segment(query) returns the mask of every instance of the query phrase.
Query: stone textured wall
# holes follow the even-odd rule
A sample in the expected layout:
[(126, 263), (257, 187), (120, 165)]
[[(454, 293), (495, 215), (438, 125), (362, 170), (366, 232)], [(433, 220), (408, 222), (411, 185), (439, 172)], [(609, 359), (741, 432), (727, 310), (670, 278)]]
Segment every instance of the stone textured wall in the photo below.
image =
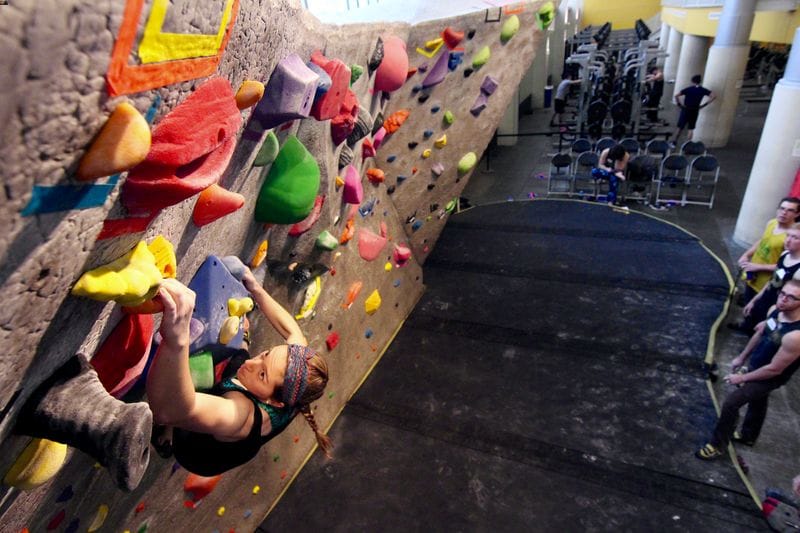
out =
[[(253, 222), (254, 203), (265, 172), (250, 166), (260, 143), (242, 138), (220, 184), (246, 197), (243, 209), (200, 229), (191, 220), (195, 197), (163, 210), (144, 232), (97, 241), (104, 219), (125, 216), (116, 187), (100, 208), (21, 216), (35, 186), (75, 185), (74, 173), (81, 156), (118, 102), (128, 101), (144, 114), (157, 95), (162, 98), (155, 124), (206, 79), (196, 79), (115, 98), (108, 97), (104, 78), (126, 5), (124, 1), (37, 0), (0, 7), (0, 120), (2, 124), (0, 238), (0, 285), (5, 303), (0, 309), (0, 342), (5, 348), (0, 357), (0, 468), (4, 473), (28, 440), (12, 433), (21, 406), (38, 384), (78, 351), (91, 355), (122, 316), (117, 306), (69, 296), (69, 290), (82, 272), (123, 255), (138, 241), (162, 234), (176, 246), (179, 279), (187, 283), (208, 254), (251, 256), (262, 239), (270, 240), (269, 259), (323, 263), (334, 268), (326, 277), (315, 317), (300, 323), (312, 345), (324, 351), (324, 338), (333, 330), (341, 334), (341, 344), (327, 355), (332, 378), (327, 394), (315, 404), (316, 418), (327, 428), (385, 348), (423, 291), (421, 266), (448, 217), (440, 212), (450, 199), (457, 198), (469, 176), (457, 177), (454, 165), (466, 151), (482, 153), (531, 60), (539, 33), (533, 18), (540, 2), (522, 3), (520, 32), (507, 44), (501, 44), (497, 9), (411, 27), (401, 24), (326, 26), (300, 8), (296, 0), (242, 0), (217, 74), (229, 80), (235, 90), (246, 78), (266, 82), (278, 62), (292, 51), (306, 60), (316, 48), (346, 63), (365, 66), (365, 73), (351, 88), (373, 116), (408, 108), (410, 119), (379, 149), (377, 157), (363, 162), (357, 146), (354, 164), (363, 172), (374, 165), (386, 171), (386, 183), (375, 186), (364, 179), (365, 200), (376, 200), (372, 216), (356, 216), (356, 225), (377, 232), (381, 221), (386, 222), (391, 241), (383, 256), (369, 263), (358, 257), (357, 238), (333, 253), (315, 250), (314, 238), (325, 228), (338, 237), (347, 218), (336, 183), (339, 150), (331, 141), (329, 123), (306, 118), (278, 132), (281, 140), (293, 132), (316, 158), (322, 172), (320, 194), (328, 195), (319, 221), (302, 237), (287, 237), (288, 226), (265, 227)], [(254, 529), (314, 446), (313, 436), (300, 416), (283, 434), (264, 447), (258, 459), (223, 476), (220, 486), (194, 510), (183, 507), (185, 472), (152, 454), (147, 474), (137, 490), (127, 494), (115, 488), (108, 475), (87, 456), (75, 451), (57, 477), (37, 490), (9, 497), (0, 517), (1, 531), (41, 530), (62, 510), (66, 511), (62, 529), (76, 523), (85, 530), (101, 503), (110, 506), (105, 529), (136, 531), (145, 523), (150, 531)], [(433, 62), (414, 51), (449, 26), (476, 34), (463, 42), (464, 62), (420, 104), (413, 89), (425, 75), (417, 73), (387, 99), (373, 93), (366, 65), (379, 36), (391, 34), (406, 40), (411, 67)], [(223, 1), (207, 3), (173, 2), (164, 27), (166, 31), (213, 32)], [(468, 112), (486, 74), (501, 82), (478, 118)], [(385, 271), (393, 243), (409, 242), (415, 254), (407, 266)], [(294, 312), (302, 299), (266, 274), (265, 286)], [(476, 49), (489, 44), (491, 60), (467, 79), (462, 75)], [(384, 300), (378, 313), (367, 316), (362, 301), (376, 287)], [(362, 280), (364, 287), (352, 309), (340, 307), (351, 283)], [(255, 346), (266, 346), (277, 340), (268, 328), (255, 327)], [(448, 145), (426, 160), (420, 153), (446, 132)], [(446, 171), (434, 180), (429, 167), (441, 161)], [(445, 129), (441, 117), (449, 108), (456, 122)], [(424, 224), (415, 231), (407, 220), (413, 213)], [(144, 0), (143, 14), (148, 12), (153, 0)], [(422, 139), (426, 128), (435, 131), (430, 139)], [(411, 176), (398, 186), (397, 175)], [(242, 112), (246, 123), (251, 110)]]

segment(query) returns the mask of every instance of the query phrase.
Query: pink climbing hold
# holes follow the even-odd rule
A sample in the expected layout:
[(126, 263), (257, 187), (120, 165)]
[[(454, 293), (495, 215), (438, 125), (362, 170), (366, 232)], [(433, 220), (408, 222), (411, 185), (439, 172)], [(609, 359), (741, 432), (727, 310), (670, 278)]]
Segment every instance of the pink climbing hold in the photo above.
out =
[(435, 176), (439, 177), (444, 171), (444, 165), (439, 162), (434, 164), (431, 167), (431, 171)]
[(343, 189), (343, 201), (348, 204), (359, 205), (363, 200), (363, 187), (361, 182), (361, 178), (356, 168), (351, 165), (348, 165), (345, 170), (345, 181)]
[(293, 53), (280, 61), (272, 73), (265, 90), (265, 96), (260, 100), (253, 113), (253, 119), (258, 122), (263, 130), (270, 129), (290, 120), (308, 117), (312, 107), (319, 79), (319, 75), (308, 68), (301, 58)]
[(406, 43), (398, 37), (394, 36), (383, 37), (383, 59), (376, 70), (374, 86), (375, 90), (387, 92), (392, 92), (400, 88), (405, 82), (408, 76), (409, 64), (409, 60), (406, 49)]
[(375, 157), (376, 153), (375, 147), (372, 142), (369, 138), (365, 138), (362, 143), (362, 159), (366, 159), (368, 158)]
[(436, 85), (442, 82), (449, 71), (448, 63), (449, 61), (449, 50), (443, 50), (438, 57), (436, 62), (427, 74), (422, 83), (422, 88), (428, 88)]
[(127, 393), (139, 377), (144, 369), (150, 349), (154, 330), (154, 323), (153, 316), (149, 314), (125, 314), (106, 339), (92, 359), (91, 364), (97, 372), (99, 380), (107, 391), (116, 398), (120, 398)]
[(359, 104), (355, 93), (348, 89), (340, 107), (339, 112), (336, 116), (331, 119), (331, 133), (334, 144), (338, 145), (345, 141), (349, 135), (353, 132), (357, 118), (359, 109)]
[(393, 258), (395, 263), (397, 267), (402, 267), (407, 263), (411, 256), (411, 251), (409, 247), (405, 245), (401, 244), (395, 244), (393, 252)]
[(372, 144), (375, 150), (379, 148), (384, 140), (387, 133), (386, 129), (382, 126), (374, 133), (372, 140)]
[(380, 236), (367, 229), (361, 228), (359, 231), (358, 248), (360, 257), (367, 261), (372, 261), (379, 257), (387, 243), (387, 228), (385, 222), (381, 222), (380, 227)]
[(315, 99), (314, 103), (311, 110), (311, 115), (318, 120), (328, 120), (334, 118), (338, 114), (348, 90), (351, 76), (350, 69), (340, 59), (329, 59), (324, 56), (321, 51), (317, 50), (311, 55), (311, 61), (321, 67), (331, 78), (331, 86), (329, 90)]

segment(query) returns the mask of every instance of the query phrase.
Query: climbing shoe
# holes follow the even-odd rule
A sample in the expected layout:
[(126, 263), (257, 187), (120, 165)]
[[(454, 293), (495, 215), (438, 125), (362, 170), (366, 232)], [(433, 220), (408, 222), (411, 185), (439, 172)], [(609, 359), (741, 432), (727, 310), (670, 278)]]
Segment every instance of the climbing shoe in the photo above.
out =
[(754, 446), (756, 440), (748, 438), (745, 438), (742, 433), (737, 430), (733, 434), (731, 438), (732, 441), (739, 443), (746, 446)]
[(702, 460), (712, 460), (724, 454), (722, 450), (709, 443), (710, 444), (706, 444), (695, 453), (696, 457)]

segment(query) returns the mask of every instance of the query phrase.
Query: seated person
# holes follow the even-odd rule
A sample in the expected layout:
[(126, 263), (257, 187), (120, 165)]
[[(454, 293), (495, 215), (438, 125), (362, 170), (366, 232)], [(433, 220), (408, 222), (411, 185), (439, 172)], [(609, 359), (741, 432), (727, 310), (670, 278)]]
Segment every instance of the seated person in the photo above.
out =
[(309, 404), (321, 397), (328, 380), (327, 364), (321, 356), (307, 346), (307, 341), (295, 319), (258, 284), (249, 269), (245, 269), (242, 282), (266, 318), (286, 342), (251, 357), (244, 351), (232, 358), (221, 381), (208, 393), (195, 392), (189, 369), (189, 326), (195, 302), (195, 293), (173, 278), (164, 280), (158, 294), (165, 307), (160, 331), (163, 338), (149, 371), (147, 381), (147, 396), (156, 424), (174, 426), (173, 449), (177, 462), (191, 472), (205, 476), (216, 475), (245, 463), (256, 456), (262, 445), (285, 429), (298, 412), (302, 413), (313, 431), (321, 448), (328, 456), (332, 447), (329, 439), (318, 429)]
[(607, 196), (607, 201), (609, 205), (616, 203), (617, 197), (618, 184), (619, 180), (625, 181), (625, 171), (627, 167), (630, 155), (621, 144), (616, 144), (602, 151), (599, 158), (598, 168), (592, 170), (592, 174), (595, 179), (609, 179), (609, 188)]

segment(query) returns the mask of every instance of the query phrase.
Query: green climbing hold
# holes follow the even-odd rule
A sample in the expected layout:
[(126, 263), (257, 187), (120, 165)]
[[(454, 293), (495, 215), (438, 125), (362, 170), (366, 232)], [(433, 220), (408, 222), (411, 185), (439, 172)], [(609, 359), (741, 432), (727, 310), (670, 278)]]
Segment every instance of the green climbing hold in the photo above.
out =
[(189, 357), (189, 366), (191, 378), (196, 391), (210, 390), (214, 384), (214, 367), (212, 354), (208, 351), (204, 351)]
[(462, 157), (459, 161), (457, 166), (458, 174), (462, 176), (469, 172), (477, 163), (477, 155), (473, 152), (469, 152)]
[(274, 132), (270, 131), (267, 135), (258, 152), (253, 164), (255, 166), (265, 166), (272, 163), (275, 159), (279, 150), (279, 142)]
[(255, 206), (255, 220), (262, 223), (293, 224), (306, 218), (313, 208), (320, 184), (320, 171), (316, 160), (294, 135), (288, 137), (278, 154), (260, 190)]
[(323, 249), (328, 250), (333, 250), (338, 247), (338, 241), (329, 231), (325, 230), (319, 234), (316, 240), (316, 246)]
[(454, 198), (448, 202), (445, 207), (445, 211), (448, 213), (452, 213), (456, 208), (457, 207), (458, 199)]
[(350, 87), (362, 76), (364, 70), (362, 66), (356, 64), (350, 66), (351, 72)]
[(450, 110), (446, 110), (443, 116), (443, 120), (446, 124), (450, 125), (454, 123), (455, 118), (453, 114)]
[(473, 56), (472, 63), (472, 67), (476, 69), (479, 68), (488, 62), (491, 54), (489, 46), (484, 46)]
[(511, 15), (503, 24), (501, 30), (501, 42), (505, 44), (517, 33), (520, 27), (520, 23), (519, 18), (515, 15)]
[(536, 21), (537, 25), (540, 30), (544, 30), (548, 28), (554, 19), (556, 14), (555, 9), (553, 2), (547, 2), (540, 8), (536, 15)]

